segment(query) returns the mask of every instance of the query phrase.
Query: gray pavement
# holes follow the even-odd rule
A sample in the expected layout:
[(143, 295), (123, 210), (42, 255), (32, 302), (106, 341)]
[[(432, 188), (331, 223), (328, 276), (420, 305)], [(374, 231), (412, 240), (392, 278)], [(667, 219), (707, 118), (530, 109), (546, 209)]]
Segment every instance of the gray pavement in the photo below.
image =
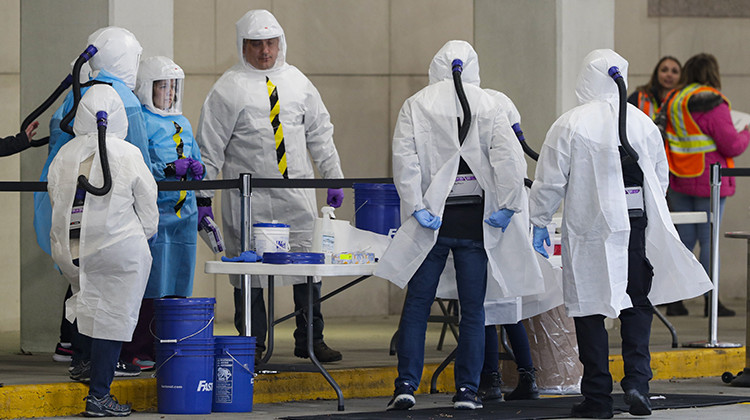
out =
[[(214, 413), (209, 416), (213, 419), (237, 419), (242, 418), (265, 419), (276, 419), (284, 417), (337, 414), (335, 400), (319, 400), (268, 404), (256, 404), (252, 413)], [(652, 398), (664, 394), (686, 394), (731, 395), (750, 397), (750, 388), (742, 388), (732, 387), (721, 382), (720, 378), (696, 378), (688, 379), (661, 381), (653, 381), (651, 385)], [(750, 404), (737, 404), (689, 409), (656, 410), (648, 419), (746, 419), (750, 418)], [(378, 413), (384, 410), (388, 402), (388, 397), (361, 399), (346, 399), (346, 413), (371, 413), (371, 419), (379, 419)], [(415, 409), (445, 406), (450, 407), (452, 394), (418, 394)], [(183, 420), (210, 417), (198, 415), (169, 415), (154, 413), (133, 413), (129, 418), (140, 419)], [(617, 419), (638, 418), (629, 414), (625, 413), (616, 415)], [(81, 417), (56, 417), (56, 419), (72, 419)], [(475, 418), (482, 418), (480, 409)], [(615, 391), (620, 391), (616, 384)]]

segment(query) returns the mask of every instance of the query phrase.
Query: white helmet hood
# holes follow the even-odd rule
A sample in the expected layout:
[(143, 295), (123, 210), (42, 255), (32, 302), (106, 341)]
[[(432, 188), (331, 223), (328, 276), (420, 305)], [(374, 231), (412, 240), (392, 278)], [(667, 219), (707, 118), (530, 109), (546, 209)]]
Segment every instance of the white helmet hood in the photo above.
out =
[(601, 49), (592, 51), (584, 58), (582, 67), (577, 79), (575, 92), (580, 105), (594, 100), (615, 101), (619, 101), (619, 95), (617, 86), (613, 79), (609, 76), (608, 71), (610, 67), (614, 66), (618, 67), (627, 88), (627, 82), (628, 62), (622, 57), (611, 49)]
[[(155, 56), (144, 59), (140, 64), (136, 86), (135, 93), (142, 104), (150, 111), (159, 115), (182, 115), (182, 104), (184, 80), (185, 76), (183, 70), (169, 58), (164, 56)], [(175, 90), (173, 100), (167, 109), (165, 109), (155, 106), (153, 100), (153, 90), (154, 82), (163, 80), (175, 80)]]
[(90, 63), (92, 70), (97, 71), (103, 70), (110, 73), (124, 82), (131, 90), (135, 88), (136, 77), (142, 49), (140, 44), (131, 32), (123, 28), (111, 26), (97, 30), (88, 37), (88, 45), (94, 45), (98, 50), (96, 54), (91, 58)]
[[(271, 71), (280, 68), (285, 64), (286, 46), (284, 31), (274, 16), (268, 10), (252, 10), (248, 12), (240, 19), (236, 22), (237, 43), (239, 62), (248, 69), (262, 72)], [(243, 54), (243, 39), (256, 40), (262, 40), (275, 38), (279, 37), (279, 52), (275, 64), (271, 69), (263, 70), (257, 69), (246, 61)]]
[(97, 84), (90, 87), (83, 96), (78, 106), (74, 123), (73, 129), (76, 136), (81, 136), (98, 132), (96, 114), (100, 111), (104, 111), (108, 113), (107, 134), (118, 138), (123, 139), (127, 136), (128, 126), (127, 115), (122, 101), (119, 95), (111, 86), (104, 84)]
[(447, 79), (452, 80), (452, 61), (459, 58), (463, 63), (462, 78), (463, 83), (479, 86), (480, 84), (478, 57), (474, 49), (468, 42), (459, 40), (453, 40), (447, 42), (435, 55), (429, 67), (429, 83), (432, 84)]

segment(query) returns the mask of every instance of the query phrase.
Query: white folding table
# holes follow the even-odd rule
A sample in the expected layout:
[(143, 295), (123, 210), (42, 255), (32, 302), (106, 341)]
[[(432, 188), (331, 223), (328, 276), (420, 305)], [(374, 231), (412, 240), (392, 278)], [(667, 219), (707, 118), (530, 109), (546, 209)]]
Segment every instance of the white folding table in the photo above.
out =
[[(312, 312), (314, 304), (325, 300), (359, 283), (372, 275), (377, 265), (376, 263), (370, 264), (279, 264), (208, 261), (205, 265), (205, 272), (211, 274), (260, 275), (268, 276), (268, 290), (269, 294), (268, 309), (268, 349), (264, 358), (264, 362), (270, 358), (273, 348), (273, 326), (297, 314), (296, 312), (274, 321), (273, 299), (274, 276), (281, 275), (289, 275), (306, 276), (308, 288), (307, 321), (307, 349), (311, 361), (334, 389), (338, 399), (338, 411), (344, 411), (343, 395), (339, 386), (317, 359), (313, 350), (313, 335)], [(360, 276), (360, 277), (333, 291), (320, 298), (318, 302), (313, 301), (312, 287), (315, 276), (327, 277), (336, 276)], [(248, 306), (245, 311), (251, 311)]]

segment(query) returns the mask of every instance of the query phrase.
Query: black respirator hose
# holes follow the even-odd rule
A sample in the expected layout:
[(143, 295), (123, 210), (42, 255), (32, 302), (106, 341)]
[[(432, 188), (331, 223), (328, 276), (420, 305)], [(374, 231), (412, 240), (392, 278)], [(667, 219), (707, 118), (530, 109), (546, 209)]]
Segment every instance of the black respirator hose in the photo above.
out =
[(459, 58), (452, 61), (452, 72), (455, 89), (463, 112), (463, 121), (459, 127), (459, 143), (462, 144), (468, 133), (471, 123), (471, 110), (463, 88), (461, 77), (463, 62)]
[(95, 187), (88, 182), (87, 178), (83, 175), (79, 175), (78, 180), (79, 186), (93, 195), (100, 196), (106, 195), (111, 190), (111, 174), (108, 162), (106, 147), (107, 113), (104, 111), (100, 111), (96, 113), (97, 120), (98, 142), (100, 161), (102, 171), (104, 184), (99, 188)]
[(80, 71), (82, 66), (98, 51), (96, 47), (90, 44), (79, 56), (74, 64), (72, 72), (72, 81), (74, 102), (72, 107), (68, 113), (64, 117), (60, 123), (60, 128), (67, 133), (74, 136), (73, 128), (70, 124), (74, 117), (81, 98), (81, 94)]
[[(34, 121), (51, 106), (72, 83), (72, 78), (71, 74), (66, 77), (46, 100), (26, 117), (21, 125), (21, 132), (24, 132), (29, 125)], [(30, 141), (31, 147), (39, 147), (49, 143), (49, 136), (35, 140)]]
[(514, 130), (515, 134), (521, 145), (523, 150), (529, 157), (535, 161), (538, 161), (539, 154), (532, 149), (527, 143), (525, 139), (524, 135), (519, 123), (512, 124), (512, 129)]
[(626, 122), (627, 106), (627, 96), (625, 83), (618, 67), (613, 66), (609, 68), (608, 73), (614, 80), (618, 87), (619, 99), (619, 115), (618, 120), (619, 136), (621, 144), (630, 158), (637, 162), (639, 158), (637, 153), (630, 144), (627, 138), (627, 126)]

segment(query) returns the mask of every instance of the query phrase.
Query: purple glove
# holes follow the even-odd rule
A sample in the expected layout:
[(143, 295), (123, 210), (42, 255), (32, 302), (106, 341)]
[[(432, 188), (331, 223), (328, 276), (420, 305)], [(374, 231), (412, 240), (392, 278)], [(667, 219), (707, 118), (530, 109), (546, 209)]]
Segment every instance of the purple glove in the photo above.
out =
[(199, 160), (195, 160), (191, 158), (190, 161), (190, 166), (189, 164), (190, 169), (193, 174), (193, 179), (196, 180), (202, 180), (204, 175), (204, 166)]
[(327, 194), (327, 204), (332, 207), (339, 208), (343, 203), (344, 198), (344, 194), (343, 189), (328, 189)]
[(221, 260), (225, 262), (258, 262), (262, 261), (262, 257), (257, 255), (254, 251), (243, 251), (239, 256), (231, 258), (224, 256), (221, 257)]
[(177, 178), (181, 178), (185, 177), (189, 168), (191, 163), (191, 159), (186, 158), (182, 158), (174, 161), (175, 175)]
[(196, 197), (196, 200), (198, 212), (198, 224), (197, 229), (200, 230), (200, 225), (202, 220), (207, 216), (214, 220), (214, 217), (212, 211), (212, 202), (211, 198), (207, 197)]

